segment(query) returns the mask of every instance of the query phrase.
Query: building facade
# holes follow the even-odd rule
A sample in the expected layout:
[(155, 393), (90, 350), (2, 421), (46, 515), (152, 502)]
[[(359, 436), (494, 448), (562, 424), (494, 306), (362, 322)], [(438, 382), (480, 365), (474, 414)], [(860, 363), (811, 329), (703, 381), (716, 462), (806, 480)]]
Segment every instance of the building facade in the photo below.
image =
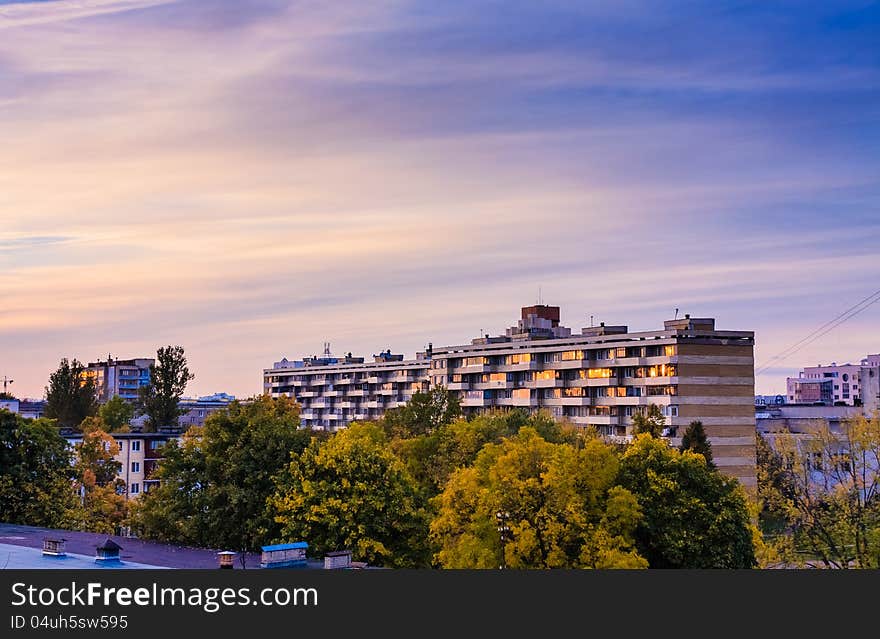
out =
[(787, 396), (790, 403), (814, 403), (821, 402), (829, 405), (866, 406), (876, 406), (880, 400), (876, 391), (878, 375), (880, 377), (880, 353), (866, 356), (859, 364), (848, 363), (839, 365), (835, 362), (827, 366), (805, 367), (796, 378), (787, 378)]
[(701, 420), (712, 444), (716, 465), (748, 486), (755, 486), (754, 332), (716, 330), (714, 319), (685, 318), (666, 321), (662, 330), (630, 333), (627, 326), (596, 326), (584, 328), (579, 335), (559, 325), (559, 307), (539, 305), (522, 309), (522, 318), (501, 336), (475, 338), (469, 344), (428, 349), (412, 360), (375, 358), (371, 363), (310, 359), (294, 362), (283, 360), (264, 372), (265, 393), (294, 397), (301, 405), (304, 426), (334, 429), (356, 420), (379, 419), (386, 409), (404, 405), (414, 392), (440, 384), (458, 395), (466, 415), (492, 409), (546, 410), (556, 418), (585, 427), (593, 427), (608, 437), (628, 437), (632, 432), (632, 418), (652, 404), (658, 405), (666, 418), (667, 434), (675, 443), (690, 422)]
[(138, 358), (126, 360), (114, 359), (108, 356), (108, 360), (89, 363), (84, 372), (84, 376), (93, 380), (96, 388), (99, 403), (105, 403), (117, 395), (131, 403), (138, 402), (139, 388), (150, 385), (150, 367), (156, 362), (151, 358)]
[[(126, 490), (125, 495), (127, 499), (135, 499), (158, 485), (159, 481), (156, 477), (156, 472), (163, 455), (163, 448), (171, 439), (180, 441), (180, 435), (169, 433), (140, 433), (131, 432), (127, 433), (110, 433), (119, 446), (119, 451), (115, 458), (121, 465), (118, 477), (125, 482)], [(83, 433), (73, 433), (65, 436), (71, 448), (82, 442)]]
[(226, 393), (216, 393), (212, 395), (195, 398), (182, 398), (179, 404), (179, 408), (184, 411), (178, 420), (178, 424), (182, 431), (192, 427), (199, 427), (204, 426), (207, 417), (216, 412), (227, 408), (231, 402), (235, 401), (235, 397)]

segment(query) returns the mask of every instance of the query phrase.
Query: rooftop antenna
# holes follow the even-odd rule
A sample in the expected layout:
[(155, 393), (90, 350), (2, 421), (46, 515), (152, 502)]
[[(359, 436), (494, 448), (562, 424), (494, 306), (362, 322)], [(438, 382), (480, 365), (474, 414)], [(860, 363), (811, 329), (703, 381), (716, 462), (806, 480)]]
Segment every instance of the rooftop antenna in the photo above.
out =
[(330, 357), (331, 353), (330, 348), (330, 342), (324, 342), (324, 356), (326, 357)]
[(675, 315), (674, 319), (678, 319), (677, 318), (679, 312), (679, 308), (675, 308)]
[(594, 325), (594, 315), (590, 315), (590, 327), (592, 328)]
[(6, 376), (4, 376), (3, 379), (3, 392), (6, 394), (8, 385), (14, 383), (14, 380), (10, 379)]
[(539, 305), (543, 305), (542, 288), (539, 284), (538, 293), (538, 303)]

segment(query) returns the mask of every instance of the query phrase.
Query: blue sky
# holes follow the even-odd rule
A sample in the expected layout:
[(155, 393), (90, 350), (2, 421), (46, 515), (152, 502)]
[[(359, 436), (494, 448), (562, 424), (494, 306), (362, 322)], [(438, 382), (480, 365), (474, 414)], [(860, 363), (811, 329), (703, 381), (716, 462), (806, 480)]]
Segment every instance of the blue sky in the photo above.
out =
[[(501, 333), (542, 288), (545, 302), (562, 305), (563, 322), (578, 329), (589, 317), (651, 330), (675, 312), (715, 316), (720, 328), (756, 330), (758, 365), (878, 288), (880, 270), (880, 6), (875, 2), (305, 2), (186, 0), (61, 0), (25, 3), (0, 1), (0, 293), (0, 373), (16, 377), (19, 395), (39, 395), (58, 358), (146, 355), (165, 342), (185, 345), (196, 377), (192, 392), (258, 393), (262, 368), (278, 358), (314, 354), (327, 339), (335, 350), (369, 354), (387, 347), (410, 354), (427, 344), (463, 343), (483, 330)], [(800, 365), (855, 360), (879, 350), (877, 305), (758, 378), (758, 392), (778, 392)]]

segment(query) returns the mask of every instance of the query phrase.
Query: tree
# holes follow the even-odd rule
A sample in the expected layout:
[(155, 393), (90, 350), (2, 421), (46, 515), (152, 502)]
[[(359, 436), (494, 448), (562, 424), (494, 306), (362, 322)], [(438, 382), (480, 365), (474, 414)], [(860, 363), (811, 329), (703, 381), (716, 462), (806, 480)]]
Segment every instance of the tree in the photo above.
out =
[(134, 407), (118, 395), (115, 395), (99, 408), (99, 415), (106, 426), (107, 432), (128, 432), (130, 429), (129, 423), (134, 415)]
[(406, 438), (429, 434), (443, 425), (448, 424), (462, 415), (458, 396), (441, 386), (437, 386), (426, 392), (416, 392), (405, 406), (392, 409), (386, 412), (382, 422), (390, 436), (400, 438)]
[(404, 438), (392, 438), (391, 447), (404, 462), (421, 489), (424, 496), (429, 499), (441, 492), (450, 474), (459, 467), (471, 465), (484, 445), (488, 443), (500, 443), (503, 438), (516, 434), (525, 426), (535, 430), (546, 440), (555, 443), (567, 442), (574, 443), (581, 437), (574, 428), (559, 423), (544, 411), (532, 415), (522, 410), (516, 409), (508, 411), (487, 411), (467, 420), (460, 418), (450, 423), (441, 425), (428, 434)]
[[(448, 568), (493, 568), (504, 565), (514, 568), (643, 568), (648, 564), (634, 549), (634, 535), (641, 513), (636, 497), (626, 489), (614, 485), (619, 463), (615, 450), (598, 439), (590, 439), (580, 450), (569, 444), (549, 443), (531, 428), (524, 428), (516, 435), (484, 447), (472, 467), (460, 468), (452, 474), (443, 492), (435, 500), (437, 514), (431, 524), (431, 537), (439, 549), (435, 558), (441, 566)], [(498, 523), (508, 527), (510, 534), (503, 544)]]
[(101, 430), (94, 430), (84, 434), (83, 439), (76, 447), (76, 461), (74, 467), (76, 478), (75, 486), (80, 498), (80, 508), (76, 509), (74, 528), (110, 534), (115, 534), (128, 516), (127, 502), (124, 495), (125, 483), (118, 475), (122, 465), (115, 459), (119, 452), (119, 445), (112, 436)]
[(650, 404), (646, 414), (641, 413), (637, 413), (632, 417), (633, 429), (633, 434), (648, 434), (655, 438), (661, 437), (665, 422), (665, 418), (660, 407), (655, 404)]
[(703, 455), (707, 463), (710, 467), (714, 467), (711, 445), (706, 434), (705, 430), (701, 421), (692, 421), (688, 426), (682, 438), (680, 450), (683, 451), (688, 450)]
[(267, 499), (275, 492), (274, 477), (286, 468), (292, 457), (297, 457), (316, 436), (312, 431), (300, 428), (299, 411), (295, 402), (287, 398), (274, 399), (264, 395), (247, 404), (232, 402), (226, 410), (215, 412), (207, 420), (203, 429), (190, 429), (180, 445), (173, 441), (166, 445), (158, 473), (161, 485), (141, 497), (134, 519), (143, 536), (164, 541), (243, 551), (255, 550), (277, 536), (280, 528), (266, 510)]
[(870, 419), (860, 415), (843, 423), (839, 432), (833, 432), (826, 422), (822, 422), (814, 433), (799, 435), (784, 433), (775, 435), (775, 447), (781, 461), (781, 469), (774, 464), (769, 469), (774, 482), (763, 485), (772, 497), (771, 505), (784, 509), (789, 530), (796, 550), (807, 557), (810, 564), (831, 568), (880, 568), (880, 415), (876, 414)]
[(724, 476), (708, 466), (704, 457), (689, 451), (681, 452), (669, 446), (667, 441), (655, 438), (648, 434), (638, 435), (623, 454), (619, 478), (620, 485), (635, 494), (644, 515), (635, 534), (639, 553), (647, 559), (651, 568), (752, 568), (756, 563), (753, 534), (746, 495), (736, 480)]
[(0, 401), (9, 400), (16, 400), (17, 398), (11, 393), (4, 391), (0, 391)]
[(148, 418), (147, 428), (154, 431), (164, 427), (177, 428), (178, 419), (182, 413), (179, 404), (188, 384), (195, 377), (188, 370), (184, 349), (180, 346), (168, 346), (157, 349), (157, 363), (150, 366), (150, 384), (139, 389), (139, 399)]
[(318, 553), (351, 548), (355, 559), (390, 567), (419, 567), (428, 565), (427, 536), (427, 517), (416, 486), (400, 459), (390, 450), (382, 427), (374, 423), (360, 423), (338, 432), (323, 443), (314, 441), (298, 458), (294, 457), (285, 473), (278, 478), (276, 493), (270, 501), (270, 507), (282, 529), (278, 539), (285, 542), (307, 540), (312, 550)]
[(59, 427), (72, 429), (77, 427), (85, 418), (96, 414), (97, 408), (96, 388), (93, 379), (85, 375), (85, 367), (76, 359), (69, 361), (65, 358), (60, 361), (59, 368), (50, 375), (49, 384), (46, 388), (46, 406), (45, 417), (56, 419)]
[(66, 441), (51, 421), (45, 419), (28, 420), (7, 411), (0, 411), (0, 521), (53, 528), (67, 527), (71, 510), (76, 507), (76, 498), (72, 483), (73, 475), (70, 452)]

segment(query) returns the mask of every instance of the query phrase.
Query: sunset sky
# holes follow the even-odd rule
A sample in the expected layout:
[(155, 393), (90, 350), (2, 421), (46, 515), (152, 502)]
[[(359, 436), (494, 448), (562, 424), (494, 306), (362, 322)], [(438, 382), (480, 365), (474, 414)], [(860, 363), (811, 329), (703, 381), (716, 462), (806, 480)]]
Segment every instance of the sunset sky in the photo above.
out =
[[(880, 287), (880, 5), (870, 2), (560, 2), (284, 2), (268, 0), (69, 0), (24, 2), (0, 0), (0, 376), (12, 376), (16, 395), (39, 397), (60, 357), (150, 356), (161, 344), (183, 344), (196, 377), (189, 394), (261, 392), (262, 369), (280, 358), (318, 354), (327, 340), (335, 353), (371, 354), (387, 348), (410, 355), (426, 346), (464, 343), (483, 331), (502, 333), (537, 296), (562, 307), (562, 322), (578, 331), (590, 319), (655, 330), (680, 307), (682, 313), (716, 317), (719, 329), (756, 330), (758, 365)], [(802, 365), (850, 361), (880, 351), (879, 303), (758, 378), (757, 392), (776, 393)]]

